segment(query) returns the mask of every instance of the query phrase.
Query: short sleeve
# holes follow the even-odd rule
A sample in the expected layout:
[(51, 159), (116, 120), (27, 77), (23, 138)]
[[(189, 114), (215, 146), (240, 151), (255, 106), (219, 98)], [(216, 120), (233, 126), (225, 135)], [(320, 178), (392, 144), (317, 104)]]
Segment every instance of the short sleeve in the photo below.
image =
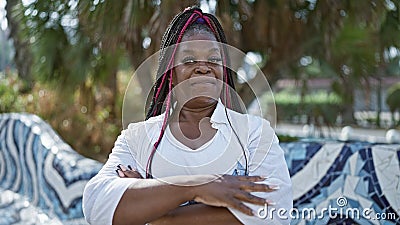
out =
[[(126, 190), (136, 179), (134, 178), (119, 178), (116, 172), (117, 166), (121, 164), (126, 166), (129, 165), (136, 169), (136, 162), (133, 153), (130, 148), (130, 146), (134, 146), (135, 137), (131, 137), (132, 133), (125, 129), (117, 139), (107, 161), (98, 174), (89, 181), (85, 187), (83, 195), (83, 211), (86, 219), (90, 224), (103, 225), (111, 225), (114, 212), (122, 196)], [(127, 143), (129, 139), (129, 144)]]
[(244, 203), (253, 210), (254, 216), (248, 216), (234, 209), (229, 209), (242, 223), (247, 225), (270, 224), (290, 224), (289, 212), (293, 205), (291, 180), (289, 174), (283, 151), (279, 145), (279, 141), (269, 122), (260, 118), (252, 119), (250, 126), (250, 130), (248, 143), (247, 147), (250, 154), (249, 171), (249, 176), (263, 176), (268, 178), (262, 183), (277, 185), (279, 186), (279, 190), (267, 193), (251, 193), (253, 194), (266, 199), (274, 201), (277, 204), (273, 206), (262, 206), (246, 203)]

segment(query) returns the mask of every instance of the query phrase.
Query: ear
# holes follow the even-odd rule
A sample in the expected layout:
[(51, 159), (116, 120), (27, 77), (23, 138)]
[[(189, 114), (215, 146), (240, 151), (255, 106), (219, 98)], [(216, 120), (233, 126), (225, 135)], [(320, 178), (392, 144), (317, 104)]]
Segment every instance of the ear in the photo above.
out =
[(171, 80), (172, 84), (172, 87), (175, 87), (176, 81), (175, 73), (173, 73), (172, 78), (172, 82)]

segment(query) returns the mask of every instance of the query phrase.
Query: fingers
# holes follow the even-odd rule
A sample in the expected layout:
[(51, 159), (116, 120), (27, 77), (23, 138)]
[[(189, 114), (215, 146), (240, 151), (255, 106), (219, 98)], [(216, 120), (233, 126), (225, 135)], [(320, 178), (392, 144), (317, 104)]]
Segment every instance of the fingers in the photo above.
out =
[(126, 177), (124, 173), (119, 169), (116, 170), (116, 171), (118, 175), (118, 176), (122, 178), (122, 177)]
[(257, 182), (263, 181), (267, 179), (267, 177), (257, 176), (233, 176), (231, 177), (235, 177), (239, 180), (242, 181)]
[(263, 205), (267, 204), (267, 200), (256, 196), (249, 193), (250, 192), (241, 191), (243, 192), (236, 193), (234, 196), (235, 198), (244, 202), (246, 202), (258, 205)]
[(126, 177), (133, 178), (141, 178), (139, 179), (143, 178), (140, 174), (139, 172), (132, 170), (128, 170), (124, 172), (124, 174)]
[(234, 198), (233, 202), (232, 207), (233, 208), (242, 212), (245, 214), (250, 215), (248, 216), (252, 216), (254, 215), (252, 209), (248, 207), (244, 204), (243, 203), (242, 201), (236, 200)]
[(258, 183), (257, 182), (263, 181), (267, 179), (266, 177), (256, 176), (233, 176), (229, 178), (236, 179), (239, 183), (239, 190), (234, 192), (233, 197), (237, 203), (235, 203), (237, 209), (246, 214), (251, 215), (254, 213), (245, 205), (242, 203), (249, 203), (264, 206), (265, 204), (270, 205), (276, 205), (275, 201), (265, 199), (254, 195), (253, 196), (252, 192), (271, 192), (279, 190), (279, 185), (272, 184)]
[(248, 183), (242, 184), (240, 187), (240, 189), (248, 192), (271, 192), (275, 191), (279, 189), (279, 187), (278, 185), (274, 185), (270, 184), (271, 185), (261, 183), (257, 183), (249, 182)]
[(128, 165), (128, 169), (123, 165), (121, 164), (117, 166), (118, 169), (116, 171), (119, 177), (124, 178), (124, 177), (129, 178), (143, 178), (139, 172), (135, 170), (134, 171), (130, 165)]
[[(116, 167), (119, 169), (124, 172), (125, 171), (127, 171), (127, 169), (124, 165), (120, 164)], [(129, 166), (130, 166), (130, 165), (129, 164)]]
[(225, 175), (224, 178), (229, 181), (229, 180), (233, 179), (240, 182), (240, 189), (249, 192), (270, 192), (274, 191), (279, 190), (279, 186), (277, 185), (272, 184), (256, 183), (259, 182), (264, 181), (268, 178), (261, 176), (239, 176)]
[(271, 192), (275, 191), (279, 189), (279, 185), (271, 184), (267, 184), (264, 182), (260, 182), (266, 180), (267, 178), (259, 176), (228, 176), (230, 177), (225, 180), (229, 187), (237, 190), (244, 191), (249, 193), (254, 192)]

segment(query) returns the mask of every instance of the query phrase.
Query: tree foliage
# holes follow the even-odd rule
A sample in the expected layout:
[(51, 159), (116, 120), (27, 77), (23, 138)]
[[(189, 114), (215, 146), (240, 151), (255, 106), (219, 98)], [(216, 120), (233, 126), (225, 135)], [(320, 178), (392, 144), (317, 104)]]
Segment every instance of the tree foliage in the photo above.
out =
[[(229, 43), (245, 52), (253, 52), (263, 57), (260, 66), (261, 70), (272, 84), (283, 78), (292, 78), (306, 80), (312, 77), (329, 77), (333, 79), (332, 89), (342, 100), (342, 112), (345, 122), (352, 122), (354, 98), (354, 89), (361, 87), (366, 93), (371, 91), (370, 78), (378, 79), (383, 76), (399, 76), (400, 20), (400, 0), (367, 0), (363, 1), (343, 0), (236, 0), (229, 1), (193, 0), (176, 1), (168, 0), (120, 0), (116, 1), (104, 0), (81, 1), (77, 0), (31, 1), (25, 6), (22, 1), (11, 0), (7, 2), (7, 15), (16, 53), (15, 63), (20, 75), (24, 77), (31, 77), (56, 86), (66, 95), (78, 97), (79, 103), (87, 108), (89, 114), (95, 111), (96, 105), (108, 106), (110, 118), (116, 119), (120, 101), (117, 72), (121, 66), (135, 69), (148, 57), (158, 50), (163, 32), (171, 19), (176, 13), (193, 4), (205, 6), (219, 18), (226, 32)], [(253, 89), (259, 94), (265, 91), (257, 80), (250, 80), (251, 89), (246, 85), (237, 83), (238, 92), (245, 104), (250, 104), (254, 98)], [(138, 84), (146, 87), (151, 86), (154, 78), (141, 76)], [(100, 94), (98, 86), (105, 88)]]
[[(379, 62), (383, 61), (383, 54), (390, 46), (398, 47), (399, 23), (399, 1), (370, 0), (357, 2), (349, 0), (329, 0), (323, 1), (313, 0), (292, 0), (280, 1), (274, 0), (260, 1), (235, 0), (237, 1), (217, 1), (215, 8), (210, 8), (220, 19), (226, 31), (230, 43), (246, 52), (251, 51), (260, 53), (265, 59), (261, 69), (273, 83), (287, 73), (288, 69), (303, 56), (308, 55), (318, 60), (326, 61), (336, 72), (339, 78), (346, 82), (343, 67), (349, 67), (354, 80), (372, 73)], [(144, 59), (157, 50), (163, 32), (174, 14), (191, 4), (199, 4), (200, 1), (172, 1), (168, 0), (158, 1), (133, 0), (113, 1), (97, 0), (93, 1), (59, 0), (57, 1), (36, 1), (26, 6), (20, 6), (18, 11), (25, 16), (18, 18), (26, 36), (33, 38), (32, 45), (34, 49), (36, 72), (46, 80), (62, 81), (72, 85), (84, 82), (87, 76), (93, 76), (95, 80), (103, 81), (113, 74), (125, 56), (133, 67), (137, 67)], [(246, 90), (241, 90), (242, 97), (246, 99)]]

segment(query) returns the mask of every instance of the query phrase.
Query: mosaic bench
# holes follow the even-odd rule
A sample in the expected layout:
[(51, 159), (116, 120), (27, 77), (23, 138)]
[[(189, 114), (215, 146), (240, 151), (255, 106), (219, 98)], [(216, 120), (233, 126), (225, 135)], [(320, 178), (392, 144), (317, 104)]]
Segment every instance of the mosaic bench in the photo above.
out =
[[(292, 143), (282, 143), (293, 185), (294, 208), (292, 224), (386, 224), (400, 224), (400, 145), (375, 144), (359, 142), (344, 143), (336, 142), (296, 142)], [(329, 209), (333, 212), (329, 216)]]
[(72, 148), (61, 140), (48, 124), (35, 115), (23, 114), (0, 114), (0, 225), (19, 224), (44, 224), (48, 225), (69, 224), (87, 224), (83, 218), (82, 205), (82, 192), (88, 180), (95, 175), (102, 165), (96, 161), (83, 157), (75, 152)]
[[(391, 145), (356, 142), (345, 143), (337, 142), (320, 142), (301, 141), (290, 143), (280, 143), (284, 150), (289, 169), (293, 181), (294, 209), (289, 213), (293, 219), (291, 224), (400, 224), (400, 168), (399, 164), (400, 152), (400, 145)], [(35, 115), (23, 114), (0, 114), (0, 225), (19, 224), (86, 224), (82, 211), (82, 191), (87, 181), (98, 172), (102, 165), (96, 161), (80, 156), (53, 131), (50, 126)], [(336, 209), (333, 214), (328, 209)], [(362, 215), (366, 211), (369, 215)]]

